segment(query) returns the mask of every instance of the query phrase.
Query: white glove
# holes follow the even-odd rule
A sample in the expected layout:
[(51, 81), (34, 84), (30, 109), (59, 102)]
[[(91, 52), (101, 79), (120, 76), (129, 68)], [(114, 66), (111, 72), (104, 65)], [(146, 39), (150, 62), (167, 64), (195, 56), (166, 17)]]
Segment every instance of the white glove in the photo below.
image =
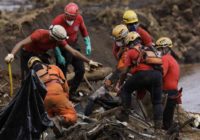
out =
[(93, 67), (97, 67), (102, 66), (102, 64), (94, 61), (92, 60), (90, 60), (89, 63), (89, 65)]
[(4, 62), (11, 63), (14, 59), (14, 55), (10, 53), (10, 54), (7, 55), (4, 60), (6, 61)]

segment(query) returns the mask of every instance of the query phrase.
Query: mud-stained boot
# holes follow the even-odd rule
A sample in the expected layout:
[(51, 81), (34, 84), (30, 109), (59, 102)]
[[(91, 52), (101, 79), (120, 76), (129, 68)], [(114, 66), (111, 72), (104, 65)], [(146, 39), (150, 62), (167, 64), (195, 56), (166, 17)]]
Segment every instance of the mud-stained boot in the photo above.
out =
[(122, 122), (128, 122), (129, 120), (129, 110), (127, 109), (123, 109), (117, 114), (115, 115), (117, 116), (115, 116), (117, 120), (121, 121)]
[(154, 125), (155, 131), (154, 132), (157, 137), (163, 136), (163, 133), (165, 133), (164, 129), (163, 131), (162, 128), (162, 123), (163, 125), (162, 120), (154, 120)]
[(58, 116), (54, 117), (50, 119), (52, 120), (54, 124), (53, 128), (52, 128), (56, 138), (62, 137), (63, 136), (62, 123), (61, 125), (62, 119), (62, 118)]

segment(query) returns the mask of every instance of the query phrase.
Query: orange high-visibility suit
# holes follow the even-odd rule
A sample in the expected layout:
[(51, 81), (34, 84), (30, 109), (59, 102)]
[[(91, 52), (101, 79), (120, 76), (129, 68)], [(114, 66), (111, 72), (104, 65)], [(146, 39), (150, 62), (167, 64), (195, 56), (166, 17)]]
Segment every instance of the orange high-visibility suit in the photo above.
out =
[(44, 100), (44, 105), (49, 117), (59, 116), (63, 117), (66, 122), (69, 123), (74, 123), (77, 121), (77, 117), (76, 112), (68, 98), (68, 89), (69, 91), (68, 85), (65, 79), (65, 77), (63, 73), (57, 66), (53, 65), (43, 65), (43, 69), (41, 69), (36, 72), (38, 76), (42, 81), (45, 85), (47, 90), (47, 94)]

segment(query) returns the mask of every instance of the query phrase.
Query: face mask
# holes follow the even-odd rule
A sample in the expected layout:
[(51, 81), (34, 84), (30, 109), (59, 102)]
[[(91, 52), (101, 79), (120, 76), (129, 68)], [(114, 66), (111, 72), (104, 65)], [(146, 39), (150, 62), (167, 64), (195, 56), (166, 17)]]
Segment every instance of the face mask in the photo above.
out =
[(162, 51), (158, 51), (156, 52), (158, 57), (162, 57)]
[(66, 20), (67, 23), (70, 27), (74, 22), (74, 20), (70, 21)]
[(138, 24), (130, 24), (129, 23), (128, 28), (130, 32), (132, 31), (136, 31), (136, 30), (138, 26)]
[(116, 45), (120, 47), (124, 46), (123, 45), (122, 41), (116, 41)]

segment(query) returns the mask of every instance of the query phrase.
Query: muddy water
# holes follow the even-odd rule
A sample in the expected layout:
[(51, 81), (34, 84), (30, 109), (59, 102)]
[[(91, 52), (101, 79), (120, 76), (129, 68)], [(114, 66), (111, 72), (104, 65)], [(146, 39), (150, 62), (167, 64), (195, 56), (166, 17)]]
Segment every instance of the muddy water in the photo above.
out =
[(200, 64), (195, 64), (193, 65), (187, 65), (182, 67), (181, 69), (181, 73), (182, 73), (179, 85), (179, 87), (183, 87), (183, 106), (187, 111), (192, 112), (196, 112), (200, 113)]
[(24, 9), (28, 9), (32, 8), (32, 4), (27, 0), (0, 0), (0, 10), (7, 11), (13, 11), (23, 7)]

